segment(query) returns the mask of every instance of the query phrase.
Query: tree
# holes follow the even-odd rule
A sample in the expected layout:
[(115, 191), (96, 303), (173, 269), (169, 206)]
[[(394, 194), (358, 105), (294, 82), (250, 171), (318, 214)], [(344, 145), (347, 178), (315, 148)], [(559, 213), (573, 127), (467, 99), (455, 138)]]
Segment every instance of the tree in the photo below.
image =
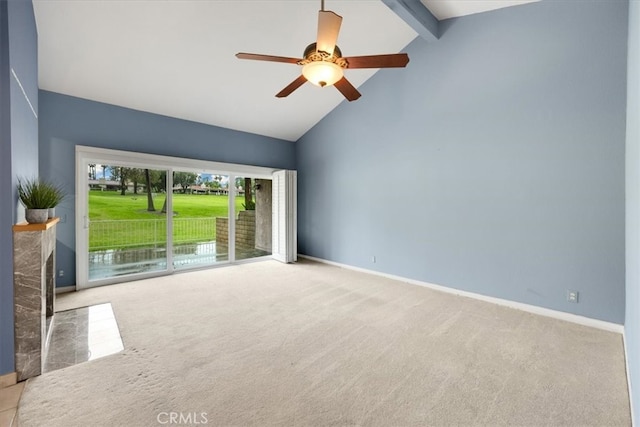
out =
[(245, 178), (244, 183), (245, 181), (245, 189), (244, 187), (245, 193), (244, 192), (245, 200), (245, 205), (244, 203), (245, 210), (253, 210), (255, 209), (255, 205), (252, 199), (252, 189), (251, 178)]
[(215, 189), (219, 189), (223, 188), (222, 182), (223, 178), (221, 175), (214, 175), (212, 180), (209, 184), (210, 187)]
[(167, 172), (163, 170), (164, 171), (152, 171), (152, 172), (153, 185), (157, 192), (167, 192)]
[(138, 194), (138, 191), (139, 183), (143, 178), (144, 180), (144, 172), (142, 169), (132, 168), (127, 168), (127, 177), (129, 181), (132, 181), (133, 185), (134, 194)]
[[(151, 185), (157, 192), (165, 192), (166, 194), (167, 188), (167, 176), (166, 171), (162, 170), (153, 170), (149, 171), (150, 175)], [(166, 214), (167, 210), (167, 198), (166, 196), (163, 205), (161, 209), (161, 213)]]
[(96, 164), (89, 164), (89, 179), (96, 180)]
[(115, 181), (119, 181), (120, 173), (120, 168), (118, 167), (109, 166), (109, 168), (111, 172), (111, 180)]
[(153, 200), (151, 184), (150, 172), (149, 169), (144, 169), (145, 183), (146, 181), (147, 202), (148, 206), (147, 207), (147, 211), (154, 212), (156, 211)]
[(120, 167), (120, 179), (121, 195), (124, 196), (126, 192), (127, 186), (127, 175), (128, 169), (123, 167)]
[(124, 196), (126, 192), (127, 186), (127, 168), (111, 166), (110, 169), (112, 173), (112, 180), (120, 182), (120, 187), (121, 195)]
[(235, 186), (237, 190), (244, 190), (244, 196), (245, 202), (243, 205), (246, 210), (255, 210), (255, 203), (253, 202), (252, 187), (252, 179), (248, 178), (236, 177), (235, 182)]
[[(163, 193), (166, 192), (166, 171), (162, 170), (158, 170), (150, 169), (149, 172), (149, 181), (150, 179), (149, 185), (151, 186), (152, 192), (159, 192)], [(144, 169), (142, 172), (142, 176), (146, 183), (146, 173)]]
[(239, 190), (243, 188), (244, 178), (240, 177), (236, 177), (235, 180), (235, 186), (237, 190)]
[(174, 185), (180, 185), (182, 188), (182, 192), (185, 193), (189, 186), (195, 183), (197, 178), (197, 174), (188, 172), (174, 172), (173, 181), (174, 179)]
[(121, 167), (110, 167), (112, 180), (120, 182), (121, 195), (125, 195), (129, 183), (132, 183), (133, 185), (134, 194), (138, 194), (138, 188), (141, 181), (146, 178), (144, 176), (144, 172), (142, 169)]

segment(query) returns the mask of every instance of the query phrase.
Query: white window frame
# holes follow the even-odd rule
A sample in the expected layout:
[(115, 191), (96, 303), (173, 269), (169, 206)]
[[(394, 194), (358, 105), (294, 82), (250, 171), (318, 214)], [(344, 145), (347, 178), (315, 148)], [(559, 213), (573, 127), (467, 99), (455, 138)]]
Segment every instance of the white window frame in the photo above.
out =
[(273, 173), (272, 186), (272, 255), (274, 259), (284, 263), (297, 262), (297, 172), (289, 170), (281, 170)]
[[(85, 166), (90, 163), (113, 164), (124, 166), (162, 170), (167, 170), (167, 189), (173, 189), (173, 171), (202, 173), (213, 171), (222, 175), (229, 175), (229, 183), (234, 183), (237, 176), (264, 179), (273, 179), (274, 174), (278, 169), (263, 167), (159, 155), (78, 145), (75, 150), (76, 156), (75, 220), (76, 238), (76, 290), (84, 289), (92, 287), (122, 282), (125, 276), (127, 281), (172, 274), (174, 271), (171, 256), (171, 251), (167, 251), (167, 270), (89, 281), (88, 276), (88, 261), (89, 253), (88, 236), (88, 176)], [(229, 259), (228, 263), (235, 263), (235, 221), (229, 221)], [(235, 218), (235, 185), (229, 185), (229, 203), (228, 214), (229, 218)], [(172, 247), (172, 221), (167, 221), (167, 248)], [(167, 209), (169, 213), (173, 211), (172, 191), (167, 190)]]

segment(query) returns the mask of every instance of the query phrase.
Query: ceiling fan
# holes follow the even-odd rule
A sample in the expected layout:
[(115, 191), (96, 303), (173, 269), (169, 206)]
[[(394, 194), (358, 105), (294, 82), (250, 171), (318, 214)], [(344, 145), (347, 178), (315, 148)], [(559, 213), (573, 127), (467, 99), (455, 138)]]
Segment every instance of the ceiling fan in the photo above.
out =
[(342, 57), (342, 52), (336, 44), (342, 20), (341, 16), (333, 12), (324, 10), (324, 0), (321, 0), (321, 10), (319, 11), (317, 41), (307, 46), (301, 59), (297, 58), (247, 53), (237, 53), (236, 58), (296, 64), (302, 66), (302, 74), (277, 94), (276, 97), (281, 98), (286, 97), (308, 81), (318, 86), (322, 87), (334, 85), (345, 97), (349, 102), (358, 99), (361, 95), (357, 90), (344, 76), (344, 69), (381, 68), (405, 67), (410, 60), (406, 53), (348, 57)]

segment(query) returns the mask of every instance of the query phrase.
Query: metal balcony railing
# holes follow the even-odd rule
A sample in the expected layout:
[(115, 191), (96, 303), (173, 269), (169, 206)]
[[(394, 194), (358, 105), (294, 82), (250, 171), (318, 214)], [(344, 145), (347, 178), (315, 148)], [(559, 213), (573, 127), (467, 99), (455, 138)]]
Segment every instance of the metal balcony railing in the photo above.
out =
[[(107, 220), (90, 222), (89, 237), (89, 252), (113, 249), (121, 249), (162, 246), (166, 245), (166, 230), (167, 224), (165, 219), (144, 219), (140, 220)], [(174, 245), (188, 243), (212, 242), (216, 240), (215, 218), (173, 218), (173, 239)]]

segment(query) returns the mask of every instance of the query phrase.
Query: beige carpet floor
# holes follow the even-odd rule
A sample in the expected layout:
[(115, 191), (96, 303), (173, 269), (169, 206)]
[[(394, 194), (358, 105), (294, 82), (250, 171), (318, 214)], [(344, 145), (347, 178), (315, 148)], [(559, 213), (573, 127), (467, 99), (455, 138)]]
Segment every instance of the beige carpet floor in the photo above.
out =
[[(126, 349), (121, 353), (49, 373), (28, 381), (19, 409), (20, 426), (123, 426), (206, 425), (227, 426), (422, 426), (471, 425), (630, 426), (622, 336), (374, 276), (306, 261), (291, 266), (272, 261), (195, 272), (93, 289), (59, 296), (58, 310), (111, 301)], [(183, 415), (170, 425), (169, 412)]]

